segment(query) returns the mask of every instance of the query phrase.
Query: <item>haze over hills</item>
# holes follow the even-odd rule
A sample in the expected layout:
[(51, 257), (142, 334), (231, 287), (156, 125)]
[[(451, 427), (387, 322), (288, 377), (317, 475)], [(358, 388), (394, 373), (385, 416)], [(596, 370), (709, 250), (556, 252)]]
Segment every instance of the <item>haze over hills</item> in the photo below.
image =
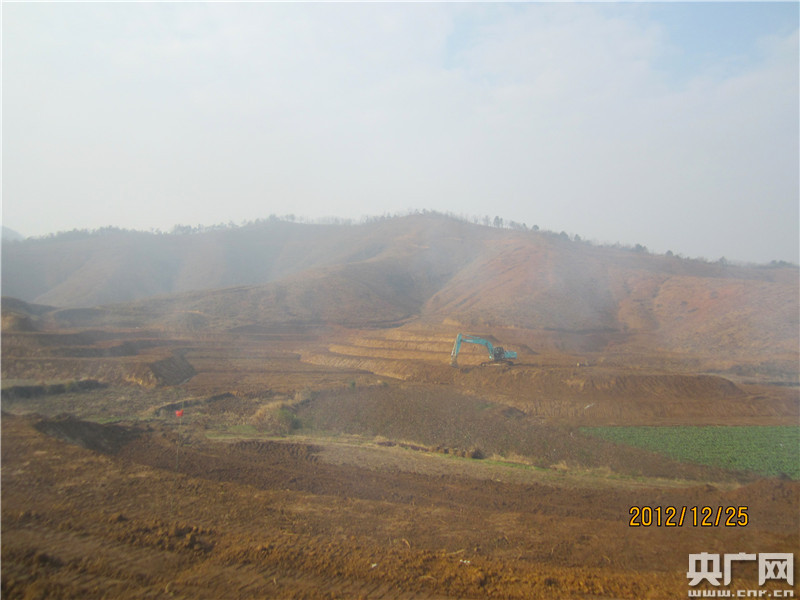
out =
[(16, 241), (21, 240), (26, 237), (16, 231), (5, 226), (2, 226), (2, 239), (6, 241)]
[(16, 297), (27, 301), (64, 307), (90, 306), (134, 300), (159, 295), (267, 283), (311, 269), (360, 263), (378, 258), (409, 258), (423, 244), (427, 246), (426, 256), (438, 253), (439, 269), (455, 269), (481, 251), (478, 242), (494, 230), (440, 217), (386, 219), (365, 225), (311, 225), (273, 219), (252, 225), (187, 234), (157, 234), (109, 229), (95, 233), (77, 232), (5, 245), (3, 253), (3, 295)]
[(557, 234), (482, 226), (434, 213), (379, 220), (359, 225), (315, 225), (273, 220), (248, 226), (179, 235), (119, 231), (8, 243), (3, 245), (3, 295), (60, 309), (50, 313), (63, 326), (117, 325), (226, 330), (279, 323), (326, 323), (357, 327), (394, 326), (416, 320), (453, 323), (468, 329), (510, 327), (592, 337), (599, 350), (619, 343), (675, 352), (714, 353), (736, 359), (796, 361), (798, 341), (798, 267), (790, 265), (739, 266), (649, 254), (646, 250), (595, 246)]

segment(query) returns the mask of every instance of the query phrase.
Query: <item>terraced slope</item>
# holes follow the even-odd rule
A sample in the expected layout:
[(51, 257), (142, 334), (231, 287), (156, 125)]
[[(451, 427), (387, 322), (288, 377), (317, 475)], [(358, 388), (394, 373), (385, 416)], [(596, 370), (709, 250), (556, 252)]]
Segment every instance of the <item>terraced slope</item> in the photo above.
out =
[[(553, 422), (566, 422), (582, 424), (688, 424), (713, 423), (778, 424), (797, 415), (797, 399), (789, 389), (773, 389), (767, 394), (760, 388), (741, 387), (725, 377), (688, 371), (658, 369), (642, 364), (616, 365), (605, 362), (602, 355), (586, 355), (575, 357), (561, 353), (535, 353), (529, 346), (508, 344), (509, 349), (517, 349), (520, 356), (513, 366), (479, 366), (489, 358), (482, 346), (464, 344), (459, 355), (459, 368), (450, 367), (450, 352), (455, 334), (405, 327), (381, 332), (371, 331), (352, 334), (342, 342), (316, 346), (300, 353), (304, 362), (333, 368), (362, 370), (381, 376), (412, 382), (449, 386), (485, 398), (491, 398), (522, 410), (525, 414)], [(531, 345), (536, 345), (536, 332), (526, 332)], [(518, 339), (525, 339), (525, 332), (517, 331)]]

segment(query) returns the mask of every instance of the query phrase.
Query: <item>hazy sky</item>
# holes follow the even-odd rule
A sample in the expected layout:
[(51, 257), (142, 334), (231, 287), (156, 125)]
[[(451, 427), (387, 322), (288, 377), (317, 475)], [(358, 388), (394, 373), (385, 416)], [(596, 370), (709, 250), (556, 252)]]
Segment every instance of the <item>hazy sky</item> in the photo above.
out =
[(797, 262), (800, 230), (798, 3), (565, 4), (399, 3), (2, 3), (3, 98), (3, 224), (26, 235), (109, 225), (143, 229), (249, 220), (274, 214), (358, 217), (417, 208), (505, 218), (602, 242), (641, 243), (653, 251), (761, 262), (777, 259)]

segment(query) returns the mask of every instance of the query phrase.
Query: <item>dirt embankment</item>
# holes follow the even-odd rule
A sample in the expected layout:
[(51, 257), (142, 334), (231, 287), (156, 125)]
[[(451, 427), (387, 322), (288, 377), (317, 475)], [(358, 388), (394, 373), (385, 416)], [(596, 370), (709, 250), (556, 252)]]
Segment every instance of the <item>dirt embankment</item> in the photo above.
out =
[(150, 386), (173, 385), (177, 385), (186, 381), (195, 375), (196, 371), (186, 358), (183, 353), (179, 351), (174, 351), (164, 358), (153, 362), (146, 363), (145, 377), (141, 379), (137, 378), (132, 380), (141, 385)]
[(4, 334), (2, 340), (2, 374), (4, 378), (43, 382), (92, 379), (108, 384), (131, 383), (148, 387), (177, 385), (197, 374), (188, 360), (179, 340), (163, 338), (155, 332), (131, 330), (79, 330), (57, 332), (51, 331)]
[(410, 442), (425, 445), (415, 449), (463, 456), (513, 458), (544, 468), (608, 469), (622, 475), (713, 481), (731, 480), (739, 476), (719, 469), (677, 462), (651, 452), (617, 445), (586, 436), (576, 427), (549, 424), (536, 415), (508, 406), (489, 403), (482, 399), (464, 395), (454, 390), (417, 384), (401, 386), (381, 386), (321, 393), (297, 407), (296, 416), (308, 429)]
[(77, 379), (91, 379), (110, 384), (130, 383), (147, 387), (178, 385), (195, 375), (195, 371), (191, 364), (179, 353), (168, 352), (161, 358), (150, 356), (137, 356), (130, 359), (121, 358), (105, 359), (85, 359), (50, 357), (46, 358), (22, 358), (3, 362), (3, 377), (34, 381), (60, 381)]
[(331, 367), (365, 370), (380, 376), (411, 382), (453, 386), (463, 391), (507, 403), (541, 417), (579, 424), (599, 424), (696, 423), (716, 423), (738, 418), (754, 423), (763, 422), (758, 419), (784, 420), (795, 414), (792, 410), (796, 407), (788, 396), (783, 400), (761, 396), (753, 398), (728, 379), (714, 375), (643, 372), (605, 369), (601, 367), (543, 367), (523, 365), (507, 366), (471, 366), (455, 369), (444, 364), (433, 364), (429, 361), (356, 356), (332, 352), (307, 352), (301, 353), (304, 362)]
[(521, 331), (503, 330), (503, 339), (516, 339), (508, 348), (520, 352), (515, 366), (479, 366), (488, 359), (484, 347), (464, 344), (458, 358), (460, 368), (449, 367), (452, 334), (432, 328), (429, 333), (406, 328), (382, 332), (351, 332), (336, 343), (304, 350), (300, 355), (305, 363), (340, 369), (360, 370), (408, 382), (453, 386), (461, 391), (508, 404), (545, 419), (582, 425), (603, 424), (627, 425), (638, 424), (774, 424), (794, 422), (798, 405), (790, 390), (746, 390), (724, 376), (698, 372), (700, 364), (687, 357), (666, 356), (667, 364), (650, 363), (650, 358), (636, 358), (618, 354), (591, 354), (584, 357), (555, 353), (538, 354), (520, 342), (528, 335)]
[(41, 419), (32, 426), (38, 431), (69, 443), (75, 444), (87, 449), (110, 454), (116, 454), (126, 445), (138, 437), (142, 432), (133, 429), (111, 424), (100, 424), (75, 418), (68, 415), (64, 415), (53, 419)]
[(2, 332), (5, 334), (15, 332), (32, 332), (36, 330), (36, 326), (32, 318), (28, 315), (3, 311), (2, 316)]
[(3, 400), (13, 400), (31, 398), (46, 395), (53, 395), (69, 393), (77, 393), (106, 388), (107, 385), (95, 380), (85, 379), (84, 380), (70, 381), (66, 383), (58, 383), (42, 385), (16, 385), (3, 388), (2, 393)]

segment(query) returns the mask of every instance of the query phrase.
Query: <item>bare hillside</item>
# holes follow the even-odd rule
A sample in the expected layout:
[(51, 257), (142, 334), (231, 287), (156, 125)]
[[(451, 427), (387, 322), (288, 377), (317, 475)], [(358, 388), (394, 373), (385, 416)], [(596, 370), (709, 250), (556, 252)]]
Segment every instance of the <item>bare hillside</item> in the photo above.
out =
[(448, 276), (482, 250), (469, 239), (504, 233), (440, 217), (429, 216), (386, 220), (364, 225), (310, 225), (272, 219), (247, 226), (190, 233), (158, 234), (117, 230), (100, 231), (92, 234), (73, 232), (47, 238), (3, 243), (2, 278), (3, 294), (27, 301), (63, 307), (83, 307), (124, 302), (160, 295), (267, 283), (280, 280), (293, 274), (326, 267), (350, 265), (388, 258), (408, 259), (410, 269), (425, 265), (428, 275), (440, 279)]
[(246, 227), (181, 235), (159, 235), (125, 232), (9, 243), (3, 251), (3, 293), (58, 308), (44, 315), (8, 315), (8, 327), (151, 327), (193, 331), (250, 329), (282, 323), (339, 325), (349, 327), (392, 327), (419, 321), (475, 330), (501, 328), (539, 332), (536, 339), (566, 349), (672, 352), (719, 357), (721, 370), (746, 363), (780, 371), (796, 370), (798, 341), (798, 268), (791, 266), (744, 267), (650, 254), (645, 251), (595, 246), (549, 233), (484, 227), (437, 215), (419, 215), (358, 225), (312, 225), (272, 221)]

